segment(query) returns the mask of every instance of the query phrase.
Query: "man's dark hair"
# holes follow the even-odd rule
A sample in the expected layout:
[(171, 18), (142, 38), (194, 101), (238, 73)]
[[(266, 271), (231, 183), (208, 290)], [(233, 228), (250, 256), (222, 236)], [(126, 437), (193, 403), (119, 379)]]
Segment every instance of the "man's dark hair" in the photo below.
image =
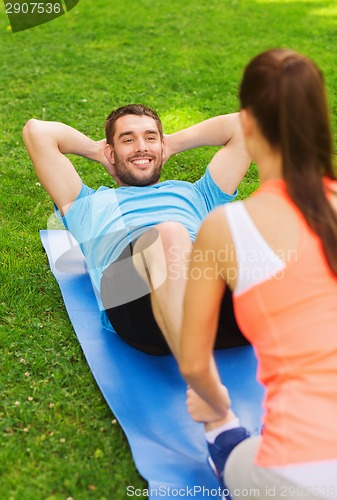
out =
[(106, 135), (107, 143), (113, 145), (113, 138), (115, 131), (115, 124), (118, 119), (124, 116), (129, 115), (143, 116), (147, 116), (155, 120), (161, 138), (163, 138), (163, 130), (161, 121), (159, 117), (155, 111), (148, 107), (144, 105), (140, 104), (129, 104), (112, 111), (107, 118), (105, 125), (105, 131)]

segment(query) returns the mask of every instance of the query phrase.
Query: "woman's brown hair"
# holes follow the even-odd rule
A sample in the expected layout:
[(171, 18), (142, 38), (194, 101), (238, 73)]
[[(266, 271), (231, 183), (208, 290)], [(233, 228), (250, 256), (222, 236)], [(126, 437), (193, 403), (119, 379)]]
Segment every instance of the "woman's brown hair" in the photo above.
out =
[(308, 58), (288, 49), (273, 49), (256, 56), (246, 67), (241, 84), (239, 93), (241, 108), (249, 109), (256, 119), (264, 136), (272, 146), (280, 150), (283, 161), (283, 173), (289, 195), (302, 213), (311, 229), (319, 236), (330, 269), (337, 277), (337, 216), (327, 199), (323, 180), (323, 176), (336, 180), (333, 163), (333, 150), (328, 109), (323, 77), (317, 66)]

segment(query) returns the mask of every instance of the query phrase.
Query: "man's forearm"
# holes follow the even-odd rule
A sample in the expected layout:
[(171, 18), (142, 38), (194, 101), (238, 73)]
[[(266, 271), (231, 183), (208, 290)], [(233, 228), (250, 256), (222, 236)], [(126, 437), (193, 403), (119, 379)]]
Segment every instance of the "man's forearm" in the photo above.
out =
[(50, 143), (52, 146), (57, 147), (62, 154), (74, 154), (82, 156), (92, 160), (100, 162), (102, 149), (97, 142), (92, 140), (80, 132), (65, 124), (57, 122), (51, 122), (32, 119), (27, 122), (23, 132), (24, 139), (27, 146), (29, 146), (29, 143), (42, 141)]
[(225, 146), (235, 135), (239, 133), (240, 127), (240, 122), (239, 113), (218, 116), (204, 121), (185, 129), (167, 136), (166, 141), (170, 149), (171, 154), (175, 154), (187, 150), (202, 146)]
[(64, 215), (77, 197), (81, 189), (82, 181), (71, 162), (65, 154), (71, 153), (83, 156), (95, 161), (100, 161), (100, 151), (102, 151), (101, 145), (90, 139), (83, 134), (68, 126), (57, 122), (48, 122), (32, 119), (26, 123), (23, 132), (23, 138), (27, 149), (32, 161), (36, 173), (41, 183), (45, 188), (54, 202)]

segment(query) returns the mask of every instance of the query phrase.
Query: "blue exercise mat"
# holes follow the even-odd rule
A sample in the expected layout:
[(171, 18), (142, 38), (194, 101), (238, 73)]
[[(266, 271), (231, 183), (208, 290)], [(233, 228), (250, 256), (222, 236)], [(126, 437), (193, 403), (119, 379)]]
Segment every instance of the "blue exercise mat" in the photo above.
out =
[[(192, 421), (186, 410), (185, 401), (186, 385), (180, 375), (174, 358), (170, 355), (156, 357), (139, 352), (121, 341), (117, 334), (108, 331), (101, 327), (96, 297), (86, 267), (85, 260), (75, 241), (66, 230), (49, 230), (39, 233), (49, 261), (50, 267), (58, 282), (68, 314), (93, 375), (107, 403), (118, 420), (129, 442), (135, 464), (139, 472), (148, 482), (149, 498), (155, 499), (161, 496), (180, 498), (191, 496), (195, 498), (222, 498), (217, 492), (218, 483), (207, 461), (207, 450), (204, 437), (203, 426)], [(263, 390), (256, 380), (256, 360), (251, 347), (241, 347), (216, 352), (216, 359), (222, 379), (228, 388), (233, 402), (233, 407), (244, 425), (254, 434), (260, 432), (261, 422)]]

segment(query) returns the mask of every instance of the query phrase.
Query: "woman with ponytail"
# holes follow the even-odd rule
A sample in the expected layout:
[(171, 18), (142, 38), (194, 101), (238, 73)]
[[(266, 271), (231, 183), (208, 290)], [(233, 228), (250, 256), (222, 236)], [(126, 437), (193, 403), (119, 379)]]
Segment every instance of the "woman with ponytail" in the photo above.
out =
[[(337, 182), (333, 164), (333, 150), (323, 78), (321, 72), (311, 60), (288, 49), (274, 49), (258, 55), (246, 67), (240, 88), (241, 122), (247, 150), (258, 167), (261, 187), (251, 198), (218, 208), (208, 216), (201, 228), (193, 249), (185, 301), (180, 363), (181, 372), (189, 385), (187, 400), (189, 412), (195, 420), (204, 423), (210, 455), (222, 485), (232, 493), (232, 498), (322, 498), (337, 499)], [(265, 388), (263, 432), (261, 437), (250, 437), (232, 411), (230, 396), (220, 380), (212, 355), (220, 304), (226, 285), (232, 290), (237, 321), (248, 340), (253, 344), (258, 360), (258, 378)]]

